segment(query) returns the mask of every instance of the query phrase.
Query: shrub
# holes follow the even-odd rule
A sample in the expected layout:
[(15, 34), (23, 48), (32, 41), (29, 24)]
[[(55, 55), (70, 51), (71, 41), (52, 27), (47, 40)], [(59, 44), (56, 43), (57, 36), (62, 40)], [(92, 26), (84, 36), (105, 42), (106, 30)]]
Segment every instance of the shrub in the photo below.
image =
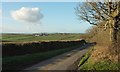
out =
[(2, 44), (2, 56), (5, 57), (11, 56), (22, 55), (35, 53), (44, 52), (52, 50), (55, 50), (69, 47), (73, 46), (80, 45), (84, 44), (86, 42), (83, 40), (79, 41), (57, 41), (43, 42), (39, 42), (25, 43), (19, 43), (21, 44), (13, 43), (8, 43)]

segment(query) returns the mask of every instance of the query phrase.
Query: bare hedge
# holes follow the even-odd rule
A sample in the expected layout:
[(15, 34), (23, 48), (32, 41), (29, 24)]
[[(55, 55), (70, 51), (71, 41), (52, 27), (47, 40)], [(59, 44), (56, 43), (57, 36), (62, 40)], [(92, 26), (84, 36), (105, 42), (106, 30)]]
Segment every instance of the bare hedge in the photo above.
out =
[(81, 45), (87, 42), (84, 41), (86, 40), (78, 40), (76, 41), (57, 41), (43, 42), (38, 42), (24, 43), (18, 43), (20, 44), (14, 43), (3, 43), (2, 46), (2, 55), (3, 57), (14, 56), (22, 55), (35, 53), (44, 52), (52, 50), (62, 49), (63, 48), (67, 48), (72, 46)]

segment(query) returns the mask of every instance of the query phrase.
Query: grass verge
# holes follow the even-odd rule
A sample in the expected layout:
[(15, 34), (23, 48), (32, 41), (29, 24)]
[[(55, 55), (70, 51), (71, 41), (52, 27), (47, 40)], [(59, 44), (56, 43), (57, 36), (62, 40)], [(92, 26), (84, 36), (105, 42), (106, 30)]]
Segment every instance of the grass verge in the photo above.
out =
[(78, 65), (79, 67), (85, 63), (88, 59), (90, 56), (90, 54), (93, 49), (94, 48), (90, 48), (90, 50), (84, 55), (83, 56), (80, 61)]
[(3, 70), (16, 70), (14, 69), (19, 70), (20, 70), (28, 66), (30, 66), (34, 64), (44, 60), (58, 55), (66, 52), (76, 48), (80, 46), (73, 46), (75, 47), (61, 49), (57, 50), (50, 51), (41, 53), (37, 53), (25, 55), (20, 56), (8, 57), (2, 59)]
[(119, 68), (120, 64), (118, 64), (114, 62), (107, 60), (102, 60), (97, 62), (93, 62), (93, 61), (90, 56), (91, 53), (93, 48), (90, 49), (92, 50), (90, 50), (83, 56), (78, 65), (79, 66), (78, 70), (119, 70)]
[(87, 62), (80, 67), (79, 70), (119, 70), (119, 68), (118, 64), (110, 61), (104, 60), (102, 60), (93, 64), (91, 63), (90, 62), (92, 61), (90, 60), (87, 61), (91, 61), (89, 62)]

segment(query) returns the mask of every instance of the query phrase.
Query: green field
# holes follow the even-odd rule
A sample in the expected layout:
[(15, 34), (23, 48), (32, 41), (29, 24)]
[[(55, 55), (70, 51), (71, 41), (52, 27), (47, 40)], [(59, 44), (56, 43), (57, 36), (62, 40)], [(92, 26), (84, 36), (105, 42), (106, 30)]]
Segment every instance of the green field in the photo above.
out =
[(84, 34), (69, 34), (63, 35), (65, 34), (50, 34), (47, 36), (35, 36), (32, 34), (2, 34), (2, 41), (5, 42), (25, 42), (38, 41), (45, 41), (58, 40), (73, 40), (80, 39), (80, 37)]

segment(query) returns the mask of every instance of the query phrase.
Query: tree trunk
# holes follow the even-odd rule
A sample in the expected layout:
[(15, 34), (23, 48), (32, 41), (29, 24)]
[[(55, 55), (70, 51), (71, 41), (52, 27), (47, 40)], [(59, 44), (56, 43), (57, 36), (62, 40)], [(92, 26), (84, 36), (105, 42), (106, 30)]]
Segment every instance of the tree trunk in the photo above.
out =
[(110, 51), (112, 54), (116, 54), (117, 56), (118, 52), (118, 32), (117, 27), (118, 25), (115, 19), (112, 21), (112, 23), (113, 27), (111, 28), (110, 29), (110, 41), (111, 39)]
[(111, 40), (112, 44), (116, 44), (118, 40), (117, 34), (118, 36), (118, 31), (116, 29), (112, 28), (111, 33)]
[(112, 27), (110, 29), (110, 42), (111, 40), (112, 44), (116, 44), (118, 40), (118, 32), (117, 27), (118, 29), (118, 24), (117, 23), (119, 22), (115, 22), (118, 20), (115, 19), (111, 21), (112, 23)]

